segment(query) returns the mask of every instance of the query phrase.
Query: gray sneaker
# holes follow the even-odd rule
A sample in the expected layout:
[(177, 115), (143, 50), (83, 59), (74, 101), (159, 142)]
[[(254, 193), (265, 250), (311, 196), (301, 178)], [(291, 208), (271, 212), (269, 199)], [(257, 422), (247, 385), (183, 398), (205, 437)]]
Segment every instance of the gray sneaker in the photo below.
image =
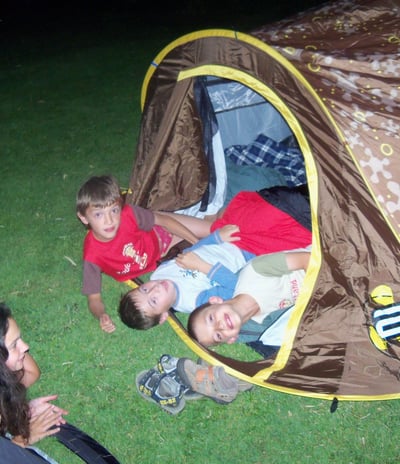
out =
[[(174, 357), (168, 354), (163, 354), (160, 358), (155, 368), (161, 373), (164, 373), (175, 379), (178, 383), (182, 383), (177, 372), (177, 365), (179, 358)], [(185, 390), (183, 396), (185, 400), (190, 401), (199, 400), (205, 397), (201, 394), (192, 390), (190, 387), (185, 385)]]
[[(251, 390), (254, 386), (254, 385), (241, 379), (234, 377), (230, 376), (237, 382), (239, 392), (242, 392)], [(209, 366), (209, 364), (201, 358), (199, 357), (196, 363), (202, 366)], [(225, 374), (228, 375), (230, 374)]]
[(149, 370), (140, 372), (136, 377), (136, 386), (139, 394), (146, 400), (156, 403), (163, 409), (171, 414), (176, 415), (184, 409), (185, 405), (185, 399), (182, 397), (186, 388), (171, 377), (166, 374), (162, 374), (153, 368)]
[(233, 401), (239, 392), (238, 385), (235, 378), (226, 374), (222, 366), (202, 366), (187, 358), (180, 358), (177, 364), (177, 373), (182, 382), (196, 392), (208, 397), (221, 404), (227, 404)]

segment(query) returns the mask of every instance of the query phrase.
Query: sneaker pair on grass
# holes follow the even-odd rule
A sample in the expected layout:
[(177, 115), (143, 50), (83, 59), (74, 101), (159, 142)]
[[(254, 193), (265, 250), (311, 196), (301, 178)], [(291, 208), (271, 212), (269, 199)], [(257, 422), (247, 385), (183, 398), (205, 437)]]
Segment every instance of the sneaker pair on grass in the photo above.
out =
[(253, 385), (226, 374), (222, 366), (211, 366), (201, 361), (197, 363), (187, 358), (175, 358), (165, 353), (159, 360), (156, 366), (150, 370), (139, 373), (136, 378), (136, 385), (139, 393), (144, 399), (154, 402), (167, 412), (176, 415), (184, 409), (187, 400), (195, 400), (208, 397), (221, 404), (227, 404), (233, 401), (239, 392), (249, 390)]

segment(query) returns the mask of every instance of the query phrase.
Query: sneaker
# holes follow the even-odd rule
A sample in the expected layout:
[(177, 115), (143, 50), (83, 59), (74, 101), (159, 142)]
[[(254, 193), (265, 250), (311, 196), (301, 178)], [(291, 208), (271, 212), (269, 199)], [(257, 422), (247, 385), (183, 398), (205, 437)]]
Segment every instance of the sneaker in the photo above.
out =
[(180, 358), (177, 364), (177, 372), (182, 382), (196, 392), (208, 397), (221, 404), (227, 404), (233, 401), (236, 397), (239, 391), (236, 379), (226, 374), (222, 366), (202, 366), (187, 358)]
[[(157, 364), (156, 368), (160, 373), (164, 373), (172, 377), (179, 383), (181, 383), (181, 380), (178, 375), (176, 370), (179, 359), (168, 354), (163, 354), (160, 358)], [(184, 385), (185, 388), (184, 395), (185, 400), (191, 401), (198, 400), (205, 397), (201, 394), (192, 390), (188, 385)]]
[(159, 372), (162, 373), (168, 374), (174, 376), (176, 373), (176, 368), (179, 358), (174, 357), (168, 354), (163, 354), (159, 359), (159, 360), (156, 367)]
[(140, 372), (136, 377), (136, 386), (139, 394), (146, 400), (156, 403), (163, 409), (169, 413), (175, 415), (180, 413), (185, 408), (185, 400), (183, 396), (186, 387), (177, 382), (174, 378), (166, 374), (163, 374), (154, 369)]
[[(251, 390), (254, 386), (254, 385), (241, 379), (234, 377), (230, 376), (237, 382), (238, 387), (238, 391), (241, 392), (247, 391)], [(209, 366), (209, 364), (201, 358), (199, 357), (196, 363), (202, 366)], [(230, 374), (225, 374), (228, 375)]]

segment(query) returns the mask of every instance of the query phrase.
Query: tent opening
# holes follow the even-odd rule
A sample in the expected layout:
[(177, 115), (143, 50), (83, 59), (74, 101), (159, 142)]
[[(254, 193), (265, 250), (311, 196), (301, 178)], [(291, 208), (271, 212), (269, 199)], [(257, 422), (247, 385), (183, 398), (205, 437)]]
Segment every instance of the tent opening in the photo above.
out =
[(259, 93), (240, 82), (215, 76), (200, 76), (195, 78), (194, 87), (195, 103), (203, 124), (203, 143), (209, 166), (209, 186), (201, 201), (195, 205), (179, 211), (183, 213), (193, 215), (212, 215), (226, 206), (236, 193), (242, 190), (254, 191), (275, 186), (287, 186), (292, 187), (306, 184), (304, 159), (293, 132), (278, 110)]

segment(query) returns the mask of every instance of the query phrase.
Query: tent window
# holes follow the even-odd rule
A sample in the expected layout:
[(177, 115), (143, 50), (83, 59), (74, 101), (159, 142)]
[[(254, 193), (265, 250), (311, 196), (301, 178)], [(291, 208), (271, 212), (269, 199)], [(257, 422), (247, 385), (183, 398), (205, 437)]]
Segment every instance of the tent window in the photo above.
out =
[[(295, 186), (306, 183), (304, 161), (303, 157), (290, 128), (276, 108), (258, 93), (239, 82), (212, 76), (197, 77), (195, 84), (198, 112), (203, 121), (204, 131), (204, 148), (210, 167), (210, 185), (201, 202), (200, 211), (206, 214), (213, 214), (226, 205), (239, 190), (258, 190), (278, 185)], [(278, 150), (285, 155), (276, 156)], [(255, 157), (260, 158), (254, 162)]]

